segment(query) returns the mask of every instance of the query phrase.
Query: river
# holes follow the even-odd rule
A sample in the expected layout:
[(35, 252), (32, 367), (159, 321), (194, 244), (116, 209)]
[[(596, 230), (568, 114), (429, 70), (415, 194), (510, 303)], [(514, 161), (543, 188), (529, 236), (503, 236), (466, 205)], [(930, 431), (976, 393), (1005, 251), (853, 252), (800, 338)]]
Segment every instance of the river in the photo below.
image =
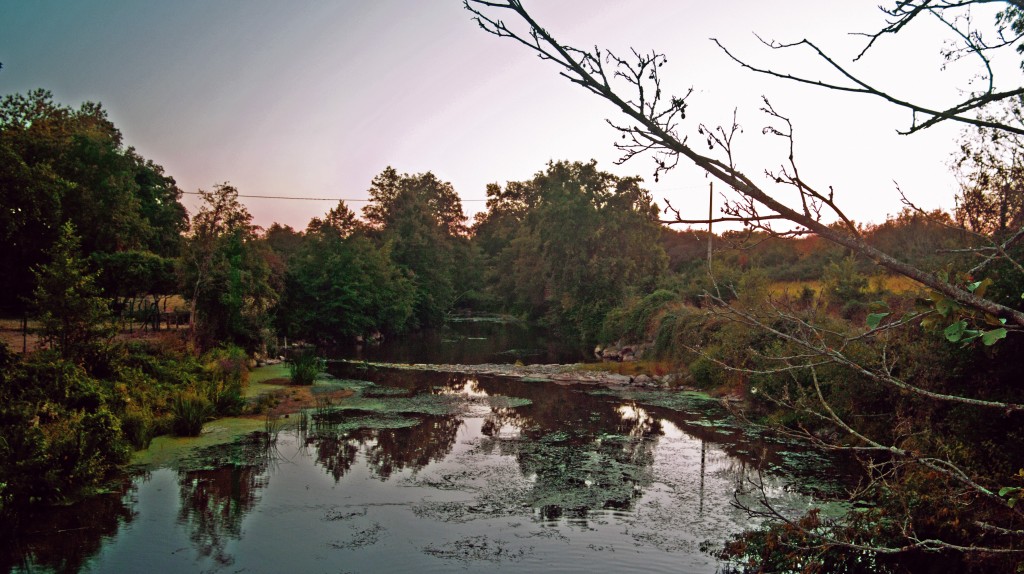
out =
[[(370, 368), (338, 361), (313, 390), (346, 387), (356, 391), (351, 398), (320, 402), (315, 410), (271, 422), (270, 433), (253, 432), (221, 445), (159, 438), (151, 449), (174, 451), (174, 456), (152, 458), (118, 488), (76, 507), (56, 510), (31, 522), (37, 530), (19, 541), (5, 569), (17, 572), (448, 572), (452, 571), (557, 572), (716, 572), (726, 566), (711, 554), (729, 536), (757, 525), (736, 503), (754, 505), (762, 490), (774, 505), (796, 515), (815, 503), (809, 493), (828, 491), (829, 460), (796, 445), (765, 437), (732, 417), (718, 402), (696, 393), (644, 390), (623, 390), (482, 376)], [(454, 346), (430, 360), (466, 358), (468, 352), (454, 347), (487, 341), (476, 326), (464, 327), (439, 345)], [(497, 338), (497, 346), (509, 351), (509, 339)], [(483, 359), (494, 361), (494, 348)]]

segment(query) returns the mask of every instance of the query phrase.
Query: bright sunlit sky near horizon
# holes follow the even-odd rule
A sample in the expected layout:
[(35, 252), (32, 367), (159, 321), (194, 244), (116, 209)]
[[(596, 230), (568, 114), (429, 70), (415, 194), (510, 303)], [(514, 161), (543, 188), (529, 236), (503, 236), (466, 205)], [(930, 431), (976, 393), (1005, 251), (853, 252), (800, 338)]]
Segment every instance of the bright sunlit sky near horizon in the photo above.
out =
[[(49, 88), (58, 102), (75, 106), (86, 100), (101, 101), (128, 144), (166, 169), (186, 192), (230, 181), (242, 194), (365, 199), (371, 178), (389, 165), (409, 174), (430, 171), (455, 186), (468, 216), (483, 209), (486, 183), (528, 179), (550, 160), (597, 160), (601, 168), (622, 175), (641, 175), (659, 203), (665, 197), (697, 219), (707, 215), (707, 180), (702, 171), (684, 165), (655, 183), (651, 158), (636, 158), (622, 166), (614, 166), (616, 134), (603, 119), (618, 119), (610, 105), (561, 78), (554, 67), (513, 42), (483, 33), (458, 0), (274, 1), (255, 0), (103, 1), (0, 0), (0, 95)], [(797, 157), (804, 177), (823, 189), (832, 186), (840, 203), (856, 221), (879, 222), (901, 208), (896, 186), (924, 208), (953, 208), (956, 183), (948, 166), (961, 128), (949, 124), (906, 137), (895, 134), (910, 124), (910, 114), (863, 96), (845, 95), (760, 76), (740, 68), (708, 39), (714, 36), (750, 62), (811, 75), (822, 69), (812, 60), (765, 48), (753, 34), (782, 41), (814, 40), (848, 63), (865, 41), (847, 33), (877, 30), (883, 20), (876, 1), (764, 0), (697, 1), (523, 0), (539, 22), (565, 44), (665, 52), (666, 90), (679, 95), (693, 86), (688, 118), (681, 131), (698, 143), (697, 124), (729, 124), (734, 108), (744, 131), (736, 143), (738, 165), (756, 182), (768, 184), (763, 170), (777, 168), (787, 157), (782, 142), (760, 132), (768, 120), (759, 110), (762, 94), (795, 123)], [(954, 101), (957, 88), (968, 88), (969, 69), (957, 64), (942, 72), (940, 29), (923, 21), (905, 34), (883, 42), (854, 68), (898, 94), (937, 106)], [(258, 225), (280, 222), (301, 229), (336, 203), (244, 198)], [(366, 203), (352, 201), (349, 206), (358, 212)], [(195, 195), (183, 200), (194, 211)]]

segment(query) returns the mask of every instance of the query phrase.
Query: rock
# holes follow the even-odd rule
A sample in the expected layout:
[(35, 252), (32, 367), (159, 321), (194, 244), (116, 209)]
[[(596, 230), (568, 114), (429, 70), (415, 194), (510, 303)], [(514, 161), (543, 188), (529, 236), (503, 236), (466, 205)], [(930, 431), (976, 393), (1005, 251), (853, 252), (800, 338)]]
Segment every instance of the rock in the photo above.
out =
[(628, 375), (609, 374), (604, 377), (605, 381), (610, 384), (625, 385), (630, 384), (631, 379)]
[(655, 380), (649, 376), (644, 374), (640, 374), (633, 378), (632, 385), (637, 386), (644, 387), (655, 386), (656, 384)]
[(631, 353), (626, 353), (624, 352), (621, 356), (619, 360), (623, 362), (632, 362), (636, 360), (635, 354)]

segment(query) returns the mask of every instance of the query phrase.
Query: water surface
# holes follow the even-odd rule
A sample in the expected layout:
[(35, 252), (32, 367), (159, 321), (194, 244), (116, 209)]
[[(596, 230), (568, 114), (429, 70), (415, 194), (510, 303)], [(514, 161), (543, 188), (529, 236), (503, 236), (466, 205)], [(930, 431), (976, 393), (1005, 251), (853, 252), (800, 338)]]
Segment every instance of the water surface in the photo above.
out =
[(719, 548), (725, 537), (755, 525), (734, 501), (753, 503), (760, 468), (771, 501), (796, 513), (812, 502), (804, 493), (829, 462), (787, 445), (764, 440), (732, 419), (716, 402), (692, 393), (628, 391), (449, 374), (365, 369), (335, 364), (335, 375), (357, 390), (356, 396), (310, 412), (305, 424), (296, 415), (282, 421), (274, 442), (255, 432), (234, 443), (198, 449), (172, 463), (144, 469), (119, 492), (102, 497), (57, 522), (39, 521), (39, 534), (17, 542), (13, 570), (116, 572), (344, 572), (559, 571), (714, 572), (722, 565), (701, 547)]

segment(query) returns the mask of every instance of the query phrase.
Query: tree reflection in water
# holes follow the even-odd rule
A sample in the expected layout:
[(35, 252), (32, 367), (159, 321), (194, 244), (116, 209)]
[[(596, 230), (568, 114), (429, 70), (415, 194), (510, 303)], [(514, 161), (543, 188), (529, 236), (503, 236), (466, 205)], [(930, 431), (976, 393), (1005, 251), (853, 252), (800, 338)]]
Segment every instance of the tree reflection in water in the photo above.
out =
[(135, 516), (131, 498), (134, 488), (129, 478), (120, 482), (114, 492), (89, 498), (73, 506), (40, 509), (36, 512), (20, 516), (16, 522), (10, 517), (4, 517), (5, 523), (0, 530), (0, 572), (8, 572), (17, 569), (24, 572), (49, 571), (60, 573), (71, 573), (80, 571), (86, 563), (98, 553), (106, 539), (113, 536), (123, 524), (131, 522)]
[(372, 475), (382, 480), (387, 480), (395, 473), (405, 469), (418, 470), (430, 463), (442, 461), (453, 448), (462, 419), (454, 415), (417, 415), (418, 424), (402, 428), (380, 429), (332, 430), (331, 425), (321, 425), (307, 436), (306, 443), (316, 447), (316, 461), (337, 481), (350, 471), (360, 451), (364, 454), (367, 466)]
[(273, 457), (273, 450), (257, 433), (236, 444), (211, 447), (200, 451), (195, 460), (204, 468), (178, 471), (181, 505), (177, 521), (188, 526), (190, 539), (200, 557), (209, 557), (221, 565), (231, 565), (235, 559), (225, 550), (229, 541), (241, 539), (243, 518), (258, 504), (260, 490), (268, 485), (268, 469)]

